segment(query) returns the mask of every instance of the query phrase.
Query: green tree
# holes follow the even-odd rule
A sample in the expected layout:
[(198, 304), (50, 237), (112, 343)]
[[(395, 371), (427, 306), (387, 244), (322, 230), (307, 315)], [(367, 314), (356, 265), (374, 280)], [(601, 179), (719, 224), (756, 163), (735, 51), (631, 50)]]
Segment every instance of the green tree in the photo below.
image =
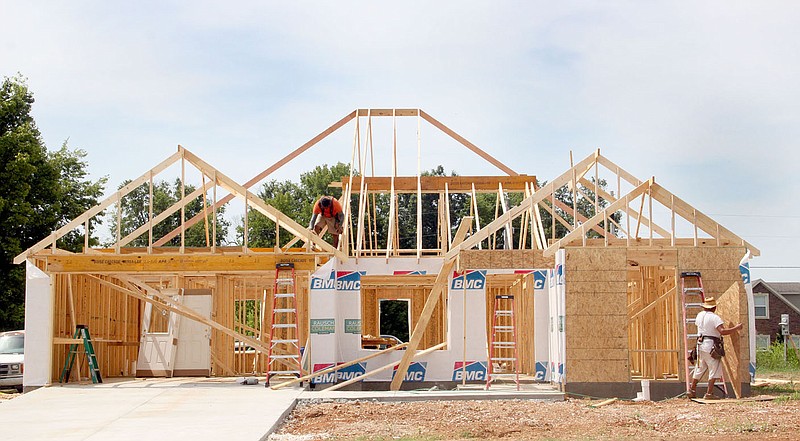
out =
[[(341, 188), (328, 186), (333, 182), (340, 182), (342, 178), (350, 174), (349, 165), (340, 162), (332, 166), (325, 164), (316, 167), (312, 170), (301, 175), (299, 184), (291, 181), (278, 181), (274, 180), (266, 182), (258, 193), (260, 198), (297, 222), (304, 226), (308, 226), (312, 213), (313, 205), (321, 195), (329, 195), (339, 199), (342, 192)], [(274, 247), (276, 235), (275, 223), (257, 211), (251, 210), (248, 214), (248, 243), (250, 247)], [(280, 245), (283, 246), (294, 237), (283, 231), (280, 235)], [(238, 243), (243, 243), (243, 225), (238, 225), (237, 230)]]
[[(0, 330), (17, 329), (24, 325), (25, 266), (13, 264), (13, 258), (92, 206), (96, 204), (106, 180), (102, 178), (93, 182), (87, 179), (85, 152), (79, 149), (70, 150), (65, 141), (60, 150), (51, 153), (47, 151), (31, 113), (34, 98), (21, 75), (4, 79), (0, 91), (0, 256)], [(82, 232), (72, 232), (57, 242), (58, 247), (72, 251), (81, 251), (84, 243)], [(89, 244), (97, 244), (97, 239), (92, 235)]]
[[(139, 186), (123, 198), (121, 202), (120, 229), (120, 239), (125, 236), (148, 223), (150, 206), (150, 189), (148, 183)], [(179, 177), (174, 182), (160, 181), (153, 183), (153, 217), (177, 203), (181, 198), (181, 181)], [(185, 231), (184, 246), (195, 247), (211, 246), (206, 241), (206, 222), (198, 222)], [(175, 229), (180, 227), (181, 212), (178, 210), (159, 223), (153, 225), (153, 243)], [(217, 245), (225, 245), (230, 222), (224, 217), (225, 205), (217, 209), (217, 222), (216, 233)], [(201, 195), (185, 205), (185, 219), (189, 219), (203, 211), (203, 196)], [(149, 232), (146, 231), (124, 246), (147, 247), (149, 243)], [(112, 240), (109, 246), (116, 242), (117, 221), (116, 216), (116, 206), (109, 212)], [(180, 246), (181, 240), (180, 234), (167, 242), (164, 246)], [(210, 211), (208, 215), (209, 241), (211, 240), (213, 215)], [(193, 185), (186, 184), (183, 194), (189, 194), (197, 189)], [(120, 188), (128, 184), (131, 180), (127, 180), (120, 184)], [(206, 207), (210, 210), (211, 202), (207, 200)]]

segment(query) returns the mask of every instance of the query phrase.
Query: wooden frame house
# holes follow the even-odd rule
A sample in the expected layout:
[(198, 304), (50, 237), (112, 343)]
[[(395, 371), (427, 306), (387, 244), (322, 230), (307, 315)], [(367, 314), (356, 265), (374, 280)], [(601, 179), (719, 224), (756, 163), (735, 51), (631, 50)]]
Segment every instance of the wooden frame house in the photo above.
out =
[[(26, 350), (37, 364), (26, 365), (26, 386), (43, 386), (58, 380), (77, 323), (90, 326), (103, 376), (168, 375), (234, 376), (265, 373), (276, 263), (293, 263), (298, 279), (299, 332), (305, 371), (316, 374), (311, 382), (341, 387), (361, 380), (361, 387), (415, 388), (426, 384), (449, 384), (485, 381), (488, 367), (487, 343), (496, 295), (514, 295), (519, 372), (570, 392), (610, 396), (633, 396), (641, 379), (650, 379), (654, 395), (683, 391), (685, 359), (680, 312), (680, 272), (701, 271), (706, 290), (718, 298), (720, 315), (731, 321), (748, 322), (748, 296), (738, 267), (744, 259), (760, 254), (756, 248), (651, 179), (639, 179), (596, 151), (540, 186), (535, 176), (519, 174), (420, 109), (357, 109), (242, 185), (181, 146), (173, 155), (15, 258), (15, 264), (27, 263)], [(256, 184), (350, 122), (354, 127), (351, 174), (339, 183), (347, 216), (338, 250), (293, 219), (261, 200), (252, 190)], [(184, 184), (196, 178), (196, 189), (159, 214), (150, 205), (147, 221), (123, 238), (118, 228), (113, 246), (102, 249), (89, 248), (88, 232), (103, 210), (115, 210), (133, 190), (145, 188), (152, 198), (154, 179), (167, 170), (178, 171)], [(424, 122), (498, 169), (503, 175), (471, 176), (424, 176), (420, 167), (422, 144), (419, 133)], [(294, 237), (286, 246), (264, 249), (250, 247), (246, 214), (242, 247), (216, 245), (216, 209), (234, 199), (276, 223), (276, 234)], [(409, 303), (410, 338), (406, 344), (384, 350), (366, 346), (364, 340), (381, 335), (379, 309), (384, 300), (401, 300)], [(744, 330), (738, 340), (729, 342), (726, 377), (739, 394), (748, 392), (749, 330)], [(417, 175), (397, 176), (398, 150), (414, 150), (397, 142), (397, 119), (417, 119)], [(374, 120), (392, 119), (391, 175), (376, 176), (370, 171), (380, 159), (373, 144)], [(204, 221), (209, 232), (206, 248), (191, 248), (183, 245), (187, 228)], [(398, 211), (409, 212), (416, 223), (414, 247), (400, 243)], [(481, 193), (495, 195), (493, 221), (481, 226), (477, 197)], [(77, 233), (86, 236), (83, 253), (70, 253), (57, 248), (60, 237)], [(153, 235), (153, 226), (180, 212), (180, 227), (160, 238)], [(435, 240), (423, 238), (423, 218), (435, 214)], [(184, 207), (201, 197), (205, 211), (187, 220)], [(423, 197), (434, 198), (435, 213), (423, 213)], [(147, 247), (129, 247), (130, 241), (146, 235)], [(468, 209), (457, 214), (450, 205), (458, 198)], [(74, 371), (76, 377), (86, 376), (85, 365)], [(388, 203), (388, 213), (377, 208), (381, 200)], [(179, 236), (180, 246), (165, 246)]]

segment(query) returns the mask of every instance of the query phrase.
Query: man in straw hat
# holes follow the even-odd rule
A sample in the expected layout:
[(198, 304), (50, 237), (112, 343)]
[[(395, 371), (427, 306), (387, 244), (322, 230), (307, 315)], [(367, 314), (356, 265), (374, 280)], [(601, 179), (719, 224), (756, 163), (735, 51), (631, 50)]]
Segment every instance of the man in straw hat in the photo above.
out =
[(691, 384), (687, 394), (689, 398), (696, 398), (696, 385), (708, 370), (708, 389), (703, 399), (716, 399), (713, 393), (714, 384), (722, 375), (722, 364), (720, 358), (714, 358), (711, 354), (716, 339), (721, 341), (722, 335), (730, 334), (742, 328), (742, 322), (730, 328), (725, 328), (723, 319), (715, 313), (717, 305), (714, 297), (706, 297), (702, 305), (703, 311), (698, 314), (695, 321), (699, 333), (697, 351), (698, 359), (695, 367)]

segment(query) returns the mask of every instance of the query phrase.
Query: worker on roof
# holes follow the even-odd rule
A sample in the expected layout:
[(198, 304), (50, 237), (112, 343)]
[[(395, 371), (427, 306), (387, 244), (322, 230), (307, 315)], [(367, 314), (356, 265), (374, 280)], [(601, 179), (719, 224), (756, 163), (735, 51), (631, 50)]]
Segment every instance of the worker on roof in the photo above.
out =
[(338, 200), (331, 196), (323, 196), (314, 204), (312, 217), (309, 226), (318, 236), (322, 231), (324, 226), (327, 226), (327, 231), (333, 236), (333, 247), (338, 249), (339, 236), (343, 231), (343, 227), (344, 215), (342, 207)]
[(725, 328), (723, 319), (715, 313), (717, 305), (714, 297), (706, 297), (702, 305), (703, 311), (698, 314), (695, 321), (699, 336), (697, 342), (697, 358), (691, 384), (687, 393), (690, 399), (696, 397), (696, 388), (699, 381), (708, 370), (708, 389), (703, 399), (717, 399), (712, 392), (716, 381), (722, 377), (722, 368), (721, 358), (725, 356), (722, 340), (722, 335), (729, 335), (743, 328), (743, 324), (739, 323), (731, 328)]

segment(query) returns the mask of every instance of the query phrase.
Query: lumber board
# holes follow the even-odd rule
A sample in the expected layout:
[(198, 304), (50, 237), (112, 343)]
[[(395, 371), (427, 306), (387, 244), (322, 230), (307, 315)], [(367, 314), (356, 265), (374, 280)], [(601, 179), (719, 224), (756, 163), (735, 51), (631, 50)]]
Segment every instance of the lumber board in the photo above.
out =
[(437, 275), (365, 275), (361, 276), (361, 287), (371, 287), (388, 286), (399, 287), (422, 286), (431, 287), (434, 283)]
[(385, 355), (390, 352), (407, 347), (408, 343), (403, 343), (376, 352), (335, 366), (308, 374), (270, 387), (270, 389), (275, 390), (313, 378), (317, 376), (322, 375), (339, 370), (376, 357)]
[[(500, 184), (506, 192), (524, 192), (526, 184), (534, 182), (537, 177), (528, 175), (515, 175), (511, 176), (419, 176), (420, 192), (428, 194), (445, 192), (445, 184), (449, 193), (471, 193), (473, 183), (477, 193), (496, 193)], [(359, 176), (353, 176), (353, 193), (360, 193), (362, 179), (369, 193), (389, 193), (392, 188), (392, 180), (394, 180), (394, 192), (399, 193), (417, 193), (417, 176), (398, 176), (394, 177), (372, 176), (363, 177)], [(349, 185), (350, 177), (343, 177), (340, 186)]]
[[(333, 385), (325, 390), (332, 391), (337, 390), (359, 381), (361, 381), (365, 378), (390, 369), (401, 364), (402, 360), (403, 359), (390, 363), (349, 380)], [(445, 347), (448, 343), (444, 342), (419, 352), (409, 353), (408, 350), (404, 353), (404, 359), (407, 355), (412, 360), (426, 355), (430, 353)], [(395, 374), (396, 379), (400, 374), (400, 369), (399, 366)], [(402, 376), (400, 382), (402, 384)]]
[(430, 115), (419, 109), (419, 114), (422, 118), (448, 135), (496, 167), (509, 175), (513, 176), (518, 175), (515, 171), (475, 145), (434, 118)]
[(185, 254), (161, 255), (144, 254), (124, 255), (105, 254), (101, 255), (47, 255), (45, 271), (52, 273), (93, 273), (97, 274), (128, 273), (182, 273), (271, 271), (277, 263), (294, 263), (297, 271), (313, 271), (316, 267), (314, 254), (294, 254), (241, 253), (237, 254), (212, 255), (208, 254), (201, 255)]
[(415, 116), (419, 116), (419, 109), (400, 109), (378, 108), (360, 108), (356, 110), (359, 117), (366, 117), (368, 116), (377, 117), (400, 116), (398, 117)]

